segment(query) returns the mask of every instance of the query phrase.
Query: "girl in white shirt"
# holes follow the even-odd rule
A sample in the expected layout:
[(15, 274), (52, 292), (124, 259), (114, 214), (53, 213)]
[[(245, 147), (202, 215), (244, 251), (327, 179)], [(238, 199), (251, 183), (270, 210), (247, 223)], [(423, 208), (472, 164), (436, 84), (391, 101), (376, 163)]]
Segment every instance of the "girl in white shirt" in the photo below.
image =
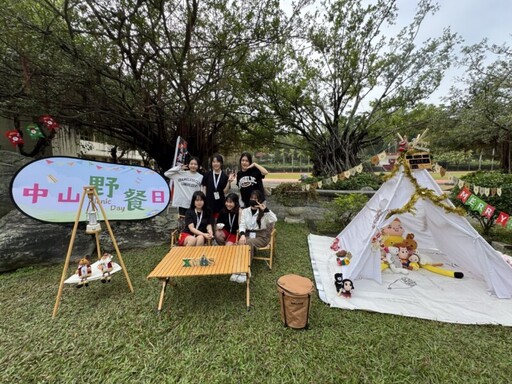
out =
[(254, 247), (264, 247), (269, 244), (271, 237), (271, 233), (274, 224), (277, 220), (276, 215), (266, 207), (263, 194), (258, 190), (254, 190), (250, 196), (250, 207), (243, 209), (239, 226), (239, 244), (242, 245), (246, 244), (251, 245), (252, 254)]
[(194, 192), (201, 190), (201, 183), (203, 179), (203, 175), (198, 172), (199, 164), (199, 160), (195, 157), (191, 157), (187, 165), (178, 165), (166, 171), (164, 175), (173, 181), (174, 188), (171, 206), (178, 208), (178, 212), (181, 217), (184, 217), (187, 210), (190, 206), (191, 199)]

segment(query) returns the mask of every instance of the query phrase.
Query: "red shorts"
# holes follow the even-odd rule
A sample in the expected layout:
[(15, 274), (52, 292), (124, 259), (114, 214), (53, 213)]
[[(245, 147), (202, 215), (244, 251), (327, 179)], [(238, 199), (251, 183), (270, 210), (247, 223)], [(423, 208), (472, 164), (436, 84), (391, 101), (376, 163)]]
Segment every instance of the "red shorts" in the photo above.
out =
[(225, 236), (225, 241), (228, 242), (235, 243), (237, 242), (237, 238), (236, 234), (233, 234), (229, 232), (225, 229), (222, 229), (223, 232)]
[(194, 236), (194, 235), (189, 233), (183, 232), (181, 232), (179, 238), (178, 242), (178, 246), (183, 246), (185, 241), (186, 237), (190, 236)]

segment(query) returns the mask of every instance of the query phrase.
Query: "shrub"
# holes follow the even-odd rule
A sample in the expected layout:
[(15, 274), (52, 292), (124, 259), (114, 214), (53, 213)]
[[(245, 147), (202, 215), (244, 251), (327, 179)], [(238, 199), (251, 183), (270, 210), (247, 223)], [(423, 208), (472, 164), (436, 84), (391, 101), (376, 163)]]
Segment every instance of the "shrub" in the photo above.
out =
[(318, 196), (315, 187), (310, 186), (309, 190), (303, 190), (304, 184), (300, 183), (282, 183), (272, 190), (272, 194), (276, 199), (277, 201), (285, 206), (303, 206), (307, 203), (312, 201), (316, 201)]
[(381, 178), (373, 173), (365, 172), (367, 173), (363, 173), (357, 174), (347, 179), (339, 180), (335, 183), (328, 184), (322, 189), (343, 190), (360, 190), (363, 188), (370, 188), (373, 190), (378, 190), (382, 182)]
[[(481, 199), (492, 206), (496, 208), (493, 216), (489, 219), (480, 215), (477, 211), (472, 211), (467, 209), (469, 216), (477, 220), (480, 224), (482, 228), (482, 235), (489, 236), (500, 211), (510, 214), (512, 210), (512, 175), (495, 172), (485, 172), (479, 171), (465, 175), (461, 179), (473, 186), (475, 185), (487, 188), (501, 188), (502, 191), (501, 196), (496, 195), (492, 196), (482, 196)], [(455, 186), (451, 193), (450, 197), (456, 206), (463, 206), (463, 203), (456, 198), (460, 190), (459, 186)]]
[(339, 231), (349, 224), (353, 217), (364, 207), (368, 200), (365, 194), (347, 194), (345, 195), (338, 195), (335, 199), (330, 202), (325, 204), (325, 206), (328, 210), (324, 216), (324, 222), (321, 226), (323, 230), (330, 228), (334, 228), (335, 231)]

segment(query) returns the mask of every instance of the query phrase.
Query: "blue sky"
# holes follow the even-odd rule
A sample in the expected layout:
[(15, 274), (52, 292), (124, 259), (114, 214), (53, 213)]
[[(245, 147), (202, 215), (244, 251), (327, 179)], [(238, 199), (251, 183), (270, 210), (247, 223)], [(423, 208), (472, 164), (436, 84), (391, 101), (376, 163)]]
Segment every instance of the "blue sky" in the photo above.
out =
[[(511, 45), (512, 35), (512, 0), (437, 0), (440, 7), (439, 11), (434, 15), (429, 16), (423, 23), (419, 39), (441, 35), (443, 28), (449, 27), (464, 39), (463, 45), (472, 45), (478, 43), (486, 38), (492, 43), (500, 45), (504, 43)], [(447, 73), (441, 86), (428, 100), (433, 103), (441, 102), (440, 98), (448, 94), (449, 88), (456, 83), (456, 77), (463, 73), (463, 68), (452, 68)], [(397, 4), (399, 8), (399, 22), (408, 23), (414, 14), (417, 2), (416, 0), (398, 0)]]

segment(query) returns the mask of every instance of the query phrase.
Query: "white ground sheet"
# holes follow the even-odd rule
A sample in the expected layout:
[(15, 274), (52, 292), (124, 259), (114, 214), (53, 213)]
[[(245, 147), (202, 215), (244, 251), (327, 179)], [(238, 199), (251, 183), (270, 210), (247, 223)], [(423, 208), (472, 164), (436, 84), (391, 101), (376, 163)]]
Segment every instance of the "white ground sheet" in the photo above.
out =
[(334, 273), (342, 272), (345, 267), (337, 266), (335, 254), (330, 248), (334, 238), (309, 234), (308, 239), (310, 256), (319, 295), (322, 300), (333, 307), (355, 310), (364, 310), (433, 320), (451, 323), (470, 324), (496, 324), (512, 326), (512, 299), (501, 299), (489, 294), (485, 282), (477, 278), (471, 273), (445, 261), (444, 255), (435, 250), (418, 250), (430, 257), (432, 261), (444, 263), (443, 268), (464, 272), (464, 278), (458, 279), (444, 276), (421, 269), (417, 271), (410, 271), (408, 275), (396, 274), (388, 269), (382, 272), (382, 284), (369, 280), (362, 279), (353, 281), (354, 289), (350, 298), (338, 297), (334, 283)]
[[(100, 263), (100, 259), (92, 264), (91, 265), (91, 272), (92, 272), (91, 276), (86, 279), (89, 281), (100, 280), (102, 277), (102, 273), (99, 269), (98, 266)], [(80, 281), (79, 275), (75, 273), (75, 274), (71, 276), (66, 280), (65, 281), (66, 284), (78, 284)], [(121, 266), (114, 262), (112, 262), (112, 266), (113, 268), (111, 272), (110, 271), (111, 275), (118, 271), (122, 270)]]

